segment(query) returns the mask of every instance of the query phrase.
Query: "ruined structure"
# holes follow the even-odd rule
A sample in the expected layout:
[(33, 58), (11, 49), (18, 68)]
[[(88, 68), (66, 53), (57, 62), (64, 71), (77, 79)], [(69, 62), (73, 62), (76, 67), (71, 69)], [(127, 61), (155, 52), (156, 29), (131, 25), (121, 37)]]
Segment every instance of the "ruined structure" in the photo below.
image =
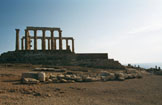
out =
[[(27, 27), (25, 30), (25, 37), (24, 35), (21, 39), (21, 50), (32, 50), (36, 51), (38, 50), (37, 47), (38, 46), (37, 41), (39, 39), (41, 39), (42, 42), (41, 49), (39, 49), (44, 51), (46, 50), (57, 50), (56, 48), (57, 45), (56, 41), (59, 40), (59, 48), (58, 50), (63, 50), (62, 45), (63, 47), (62, 42), (64, 40), (66, 40), (66, 50), (69, 50), (70, 48), (69, 44), (68, 43), (70, 39), (72, 42), (72, 51), (74, 54), (74, 39), (71, 37), (62, 37), (62, 30), (60, 28), (50, 27)], [(19, 51), (20, 50), (19, 45), (19, 31), (21, 30), (17, 29), (16, 30), (16, 51)], [(45, 31), (50, 31), (50, 37), (47, 37), (45, 33), (47, 32)], [(59, 35), (60, 36), (56, 37), (54, 35), (54, 31), (57, 31)], [(42, 31), (42, 35), (40, 36), (37, 35), (37, 31)], [(34, 49), (31, 49), (32, 46), (31, 43), (34, 38)], [(30, 31), (33, 31), (34, 33), (34, 35), (32, 36), (30, 35)], [(46, 39), (48, 42), (48, 49), (46, 47)], [(24, 46), (24, 41), (25, 43), (25, 49)]]
[[(60, 28), (52, 27), (33, 27), (29, 26), (31, 27), (26, 27), (25, 31), (25, 35), (21, 37), (21, 42), (20, 40), (20, 36), (19, 34), (20, 30), (18, 29), (16, 29), (16, 50), (14, 51), (10, 51), (6, 53), (3, 53), (0, 57), (0, 63), (21, 63), (36, 64), (51, 65), (55, 65), (64, 66), (62, 65), (71, 66), (85, 66), (90, 67), (105, 68), (120, 69), (124, 69), (124, 67), (117, 61), (112, 60), (114, 59), (108, 59), (108, 54), (106, 53), (75, 53), (74, 48), (74, 41), (73, 37), (62, 37), (62, 31)], [(41, 47), (39, 50), (38, 47), (38, 40), (41, 40)], [(50, 36), (46, 36), (46, 31), (50, 31)], [(57, 38), (54, 34), (55, 31), (58, 32), (58, 36)], [(38, 34), (37, 31), (41, 31), (41, 35), (36, 35)], [(63, 40), (67, 41), (66, 42), (65, 45), (63, 45)], [(71, 40), (71, 47), (69, 44), (69, 40)], [(31, 31), (32, 31), (34, 35), (31, 35)], [(58, 43), (57, 44), (57, 39), (60, 42)], [(66, 46), (64, 50), (63, 47), (63, 46)], [(20, 42), (21, 44), (21, 50), (20, 47)]]

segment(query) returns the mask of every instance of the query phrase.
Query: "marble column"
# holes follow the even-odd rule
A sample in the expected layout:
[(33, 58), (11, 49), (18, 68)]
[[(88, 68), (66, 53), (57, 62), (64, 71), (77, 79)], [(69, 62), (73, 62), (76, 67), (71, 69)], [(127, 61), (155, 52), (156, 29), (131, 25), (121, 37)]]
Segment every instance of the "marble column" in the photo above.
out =
[(62, 50), (62, 30), (59, 30), (59, 50)]
[(54, 50), (54, 30), (50, 30), (51, 32), (51, 50)]
[(72, 39), (72, 52), (74, 52), (74, 39)]
[(28, 50), (28, 31), (29, 30), (25, 29), (25, 50)]
[(48, 49), (49, 51), (51, 47), (50, 44), (50, 39), (48, 39)]
[(21, 50), (24, 50), (24, 39), (22, 37), (21, 42)]
[(66, 50), (68, 50), (68, 39), (66, 39)]
[(20, 50), (19, 49), (19, 32), (20, 30), (19, 29), (15, 29), (16, 31), (16, 51)]
[(34, 49), (36, 52), (37, 48), (37, 30), (34, 30)]
[(54, 37), (54, 50), (56, 50), (56, 39)]
[(31, 50), (31, 46), (32, 48), (31, 44), (32, 40), (31, 42), (30, 37), (29, 31), (27, 31), (27, 50)]
[(45, 30), (42, 30), (43, 37), (42, 38), (42, 50), (44, 50), (45, 52), (46, 48), (46, 44), (45, 35)]

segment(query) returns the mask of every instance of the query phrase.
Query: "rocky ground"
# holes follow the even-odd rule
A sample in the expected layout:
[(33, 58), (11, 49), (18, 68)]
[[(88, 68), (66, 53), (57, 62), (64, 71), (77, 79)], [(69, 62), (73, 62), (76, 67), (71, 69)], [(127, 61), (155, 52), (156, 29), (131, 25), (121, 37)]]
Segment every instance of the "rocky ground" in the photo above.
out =
[[(0, 65), (0, 105), (162, 105), (162, 85), (161, 80), (162, 82), (162, 76), (158, 75), (155, 75), (142, 71), (143, 78), (127, 79), (123, 81), (115, 80), (88, 82), (61, 83), (60, 82), (56, 83), (52, 82), (44, 82), (36, 84), (21, 84), (21, 77), (22, 73), (27, 72), (33, 72), (34, 68), (39, 68), (43, 66), (37, 65), (34, 66), (30, 65), (9, 65)], [(73, 73), (91, 76), (93, 75), (100, 74), (101, 71), (105, 71), (113, 73), (118, 72), (123, 72), (123, 70), (107, 70), (90, 68), (76, 67), (54, 67), (63, 71), (45, 71), (47, 75), (54, 74), (59, 75), (73, 72)]]

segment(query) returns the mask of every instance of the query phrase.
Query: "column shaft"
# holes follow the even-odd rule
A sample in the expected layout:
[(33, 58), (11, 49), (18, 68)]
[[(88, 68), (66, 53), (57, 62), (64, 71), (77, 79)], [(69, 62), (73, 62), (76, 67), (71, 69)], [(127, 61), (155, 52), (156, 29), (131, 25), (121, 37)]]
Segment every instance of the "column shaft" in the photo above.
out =
[(42, 38), (42, 50), (46, 51), (44, 50), (46, 50), (46, 46), (45, 35), (45, 30), (42, 30), (43, 37)]
[(21, 42), (21, 50), (24, 50), (24, 39), (22, 37)]
[(16, 51), (20, 50), (19, 49), (19, 31), (21, 30), (17, 29), (16, 30)]
[(66, 39), (66, 50), (68, 50), (68, 39)]
[(54, 50), (56, 50), (56, 39), (54, 37)]
[(28, 50), (28, 36), (27, 33), (28, 35), (28, 30), (25, 30), (25, 50)]
[(59, 50), (62, 50), (62, 32), (63, 31), (59, 30)]
[(50, 44), (50, 39), (48, 39), (48, 49), (49, 51), (51, 47)]
[(54, 30), (51, 30), (51, 50), (54, 50), (54, 32), (53, 34)]
[(37, 30), (34, 30), (34, 49), (36, 52), (37, 48)]

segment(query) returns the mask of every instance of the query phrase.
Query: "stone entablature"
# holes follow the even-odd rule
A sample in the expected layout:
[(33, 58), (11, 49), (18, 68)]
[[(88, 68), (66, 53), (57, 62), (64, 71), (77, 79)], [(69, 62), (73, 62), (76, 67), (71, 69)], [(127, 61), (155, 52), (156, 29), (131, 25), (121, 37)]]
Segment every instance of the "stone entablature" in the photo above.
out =
[[(42, 49), (40, 50), (57, 50), (56, 48), (57, 45), (56, 40), (59, 40), (59, 48), (58, 50), (63, 50), (63, 47), (62, 40), (66, 40), (66, 50), (69, 50), (70, 48), (69, 44), (68, 43), (69, 40), (73, 41), (72, 42), (72, 52), (74, 52), (74, 41), (73, 37), (62, 37), (62, 30), (60, 28), (52, 27), (36, 27), (28, 26), (25, 30), (25, 37), (24, 35), (21, 39), (21, 50), (31, 50), (31, 40), (34, 39), (34, 49), (32, 49), (36, 51), (38, 50), (37, 47), (37, 40), (40, 39), (42, 40)], [(16, 51), (19, 51), (20, 50), (19, 45), (19, 34), (20, 30), (18, 29), (16, 29)], [(49, 37), (47, 37), (45, 33), (46, 31), (50, 31), (51, 32), (51, 36)], [(41, 30), (42, 32), (42, 36), (38, 36), (37, 33), (38, 30)], [(58, 31), (58, 35), (60, 36), (56, 37), (54, 35), (54, 31)], [(34, 35), (32, 36), (30, 35), (30, 31), (34, 31)], [(48, 42), (48, 49), (46, 49), (46, 39)], [(25, 42), (25, 48), (24, 45), (24, 40)]]

